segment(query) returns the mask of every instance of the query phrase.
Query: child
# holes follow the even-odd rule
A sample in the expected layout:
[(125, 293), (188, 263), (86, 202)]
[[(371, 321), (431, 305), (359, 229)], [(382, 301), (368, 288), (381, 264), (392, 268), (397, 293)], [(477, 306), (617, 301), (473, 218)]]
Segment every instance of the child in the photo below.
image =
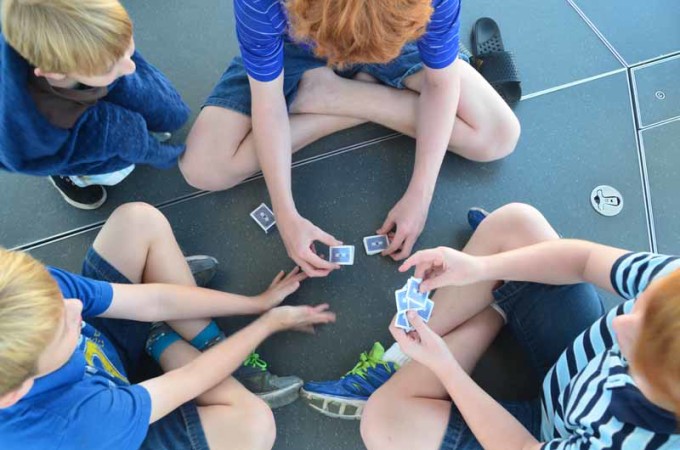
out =
[[(498, 94), (471, 66), (459, 60), (460, 0), (235, 0), (234, 5), (241, 58), (235, 58), (208, 99), (187, 140), (187, 151), (179, 163), (187, 182), (200, 189), (217, 190), (230, 188), (262, 167), (281, 235), (290, 257), (310, 276), (324, 276), (338, 267), (322, 259), (311, 250), (313, 240), (336, 246), (340, 242), (298, 214), (291, 190), (291, 153), (323, 136), (370, 120), (416, 138), (416, 160), (411, 181), (401, 200), (391, 209), (377, 234), (394, 233), (390, 247), (383, 253), (399, 260), (408, 257), (425, 224), (440, 167), (447, 149), (474, 161), (489, 161), (502, 158), (514, 150), (520, 131), (519, 121)], [(340, 71), (339, 75), (325, 66), (333, 66)]]
[[(296, 269), (286, 276), (281, 272), (265, 292), (253, 298), (198, 288), (168, 224), (160, 212), (145, 204), (127, 204), (117, 209), (100, 232), (85, 259), (82, 277), (42, 265), (25, 253), (0, 250), (0, 440), (3, 449), (62, 449), (193, 449), (198, 450), (235, 448), (270, 449), (276, 436), (273, 415), (265, 403), (229, 376), (266, 337), (285, 329), (310, 330), (314, 325), (335, 321), (327, 306), (278, 306), (306, 277)], [(263, 314), (251, 324), (226, 339), (209, 317), (238, 314)], [(144, 348), (159, 362), (166, 374), (137, 383)], [(162, 324), (152, 328), (151, 321), (168, 321), (169, 328)]]
[[(675, 257), (646, 253), (634, 253), (589, 242), (562, 239), (538, 211), (525, 205), (514, 204), (499, 209), (483, 220), (462, 252), (443, 247), (416, 253), (399, 269), (404, 272), (415, 266), (415, 276), (424, 278), (422, 290), (437, 289), (432, 327), (423, 323), (416, 314), (408, 316), (417, 331), (408, 335), (392, 326), (390, 330), (404, 352), (419, 363), (407, 363), (369, 399), (362, 420), (362, 435), (368, 449), (503, 449), (561, 449), (594, 448), (629, 449), (679, 449), (678, 418), (680, 414), (680, 261)], [(532, 367), (543, 380), (539, 398), (523, 402), (497, 402), (484, 392), (468, 375), (505, 322), (528, 355)], [(607, 312), (593, 285), (621, 295), (626, 301)]]
[(0, 74), (2, 81), (0, 92), (0, 168), (7, 171), (47, 177), (68, 203), (80, 209), (96, 209), (106, 201), (105, 185), (117, 184), (130, 174), (136, 164), (147, 164), (161, 168), (173, 167), (184, 150), (183, 146), (161, 144), (150, 132), (169, 132), (179, 129), (188, 119), (188, 108), (167, 79), (135, 50), (132, 23), (123, 6), (116, 0), (4, 0), (2, 6), (2, 35), (0, 39)]

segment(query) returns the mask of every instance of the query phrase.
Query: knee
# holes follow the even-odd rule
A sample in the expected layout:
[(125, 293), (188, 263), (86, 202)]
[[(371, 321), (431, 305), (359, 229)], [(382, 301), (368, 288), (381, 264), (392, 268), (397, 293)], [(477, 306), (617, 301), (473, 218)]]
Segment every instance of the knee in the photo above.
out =
[(504, 230), (511, 230), (515, 234), (530, 238), (537, 230), (542, 231), (545, 225), (549, 225), (547, 221), (540, 211), (534, 207), (530, 205), (522, 203), (510, 203), (494, 211), (487, 219), (493, 219), (488, 223), (497, 223), (501, 225)]
[(364, 408), (361, 419), (360, 430), (363, 441), (368, 450), (379, 449), (383, 449), (388, 447), (387, 438), (389, 434), (389, 420), (385, 411), (389, 411), (389, 398), (381, 394), (379, 389), (369, 399)]
[(244, 180), (246, 176), (236, 173), (228, 167), (219, 164), (213, 165), (209, 164), (202, 164), (198, 158), (192, 157), (189, 147), (179, 162), (179, 168), (186, 182), (192, 187), (199, 190), (210, 191), (218, 191), (230, 189)]
[(478, 130), (479, 138), (477, 148), (471, 159), (480, 162), (489, 162), (499, 160), (504, 158), (511, 154), (516, 148), (521, 132), (521, 126), (517, 117), (509, 110), (502, 117), (483, 126)]
[(158, 209), (151, 205), (143, 202), (131, 202), (123, 205), (117, 208), (112, 214), (108, 221), (119, 221), (134, 230), (143, 230), (156, 232), (162, 229), (166, 229), (170, 227), (169, 223), (164, 215)]
[(268, 450), (273, 447), (276, 437), (276, 428), (274, 416), (272, 411), (266, 403), (253, 395), (254, 398), (250, 400), (244, 405), (242, 410), (243, 418), (243, 432), (248, 436), (247, 440), (250, 444), (247, 448), (256, 449)]

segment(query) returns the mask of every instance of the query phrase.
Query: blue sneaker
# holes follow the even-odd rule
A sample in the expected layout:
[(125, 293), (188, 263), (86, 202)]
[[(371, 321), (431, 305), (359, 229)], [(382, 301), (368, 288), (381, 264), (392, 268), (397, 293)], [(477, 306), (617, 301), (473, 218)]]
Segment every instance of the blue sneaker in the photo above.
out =
[(398, 365), (392, 362), (383, 361), (385, 351), (381, 343), (375, 342), (370, 352), (361, 354), (360, 359), (356, 366), (344, 376), (337, 381), (309, 382), (305, 383), (300, 392), (301, 397), (314, 409), (329, 417), (345, 419), (360, 419), (364, 407), (371, 394), (388, 380), (398, 370)]
[(477, 207), (473, 207), (468, 210), (467, 217), (468, 224), (469, 224), (473, 231), (477, 229), (479, 225), (489, 214), (489, 212), (481, 208)]

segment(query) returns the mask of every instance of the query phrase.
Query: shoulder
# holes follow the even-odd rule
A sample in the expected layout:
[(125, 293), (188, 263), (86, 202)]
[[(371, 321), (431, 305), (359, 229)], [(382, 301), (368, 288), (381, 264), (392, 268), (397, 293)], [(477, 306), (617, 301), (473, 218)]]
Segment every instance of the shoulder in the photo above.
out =
[(234, 0), (235, 14), (239, 17), (245, 16), (262, 17), (273, 17), (284, 13), (284, 6), (280, 0)]

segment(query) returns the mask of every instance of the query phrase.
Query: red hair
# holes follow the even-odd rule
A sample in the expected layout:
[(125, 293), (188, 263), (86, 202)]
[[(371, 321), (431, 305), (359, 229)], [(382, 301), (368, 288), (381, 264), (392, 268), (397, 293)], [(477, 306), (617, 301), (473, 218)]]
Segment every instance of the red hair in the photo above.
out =
[(330, 65), (338, 67), (358, 63), (386, 63), (396, 58), (406, 43), (416, 39), (423, 34), (433, 12), (431, 0), (286, 0), (292, 28), (292, 35), (296, 40), (313, 44), (316, 56), (327, 60)]

